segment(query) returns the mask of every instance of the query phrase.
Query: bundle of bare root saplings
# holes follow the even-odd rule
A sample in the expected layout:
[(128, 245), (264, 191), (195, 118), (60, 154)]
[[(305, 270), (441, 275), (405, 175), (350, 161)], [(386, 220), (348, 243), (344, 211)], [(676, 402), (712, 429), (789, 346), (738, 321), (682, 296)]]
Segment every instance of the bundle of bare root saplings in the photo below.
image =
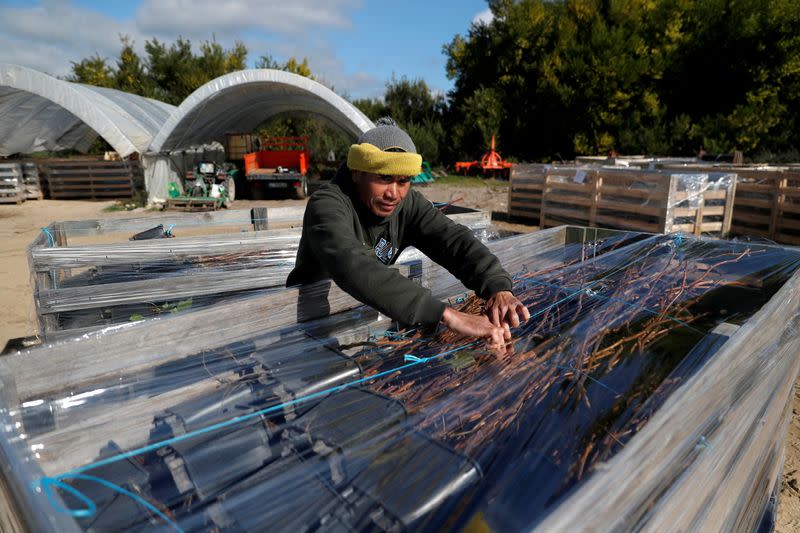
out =
[[(482, 341), (449, 332), (401, 328), (323, 282), (301, 294), (288, 289), (64, 342), (2, 359), (3, 422), (16, 433), (2, 442), (23, 507), (54, 526), (99, 531), (169, 528), (191, 531), (335, 530), (386, 531), (486, 528), (498, 532), (588, 524), (599, 529), (636, 529), (674, 520), (679, 527), (712, 523), (747, 529), (759, 522), (780, 466), (781, 433), (798, 368), (800, 339), (800, 250), (689, 237), (558, 228), (489, 243), (513, 276), (514, 291), (530, 310), (531, 319), (514, 330), (504, 353), (490, 351)], [(485, 302), (467, 292), (444, 270), (424, 259), (405, 269), (459, 309), (479, 314)], [(302, 298), (321, 297), (328, 312), (297, 323)], [(46, 380), (31, 370), (31, 362), (61, 366), (68, 371)], [(103, 352), (101, 364), (88, 356)], [(732, 475), (737, 483), (716, 482)]]

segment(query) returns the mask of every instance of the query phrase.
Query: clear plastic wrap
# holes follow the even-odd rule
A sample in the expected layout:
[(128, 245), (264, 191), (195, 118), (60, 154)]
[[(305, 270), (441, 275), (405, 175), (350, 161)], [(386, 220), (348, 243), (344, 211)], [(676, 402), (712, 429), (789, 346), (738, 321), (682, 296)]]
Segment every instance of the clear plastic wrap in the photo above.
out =
[(736, 174), (710, 173), (681, 173), (650, 170), (623, 169), (616, 167), (571, 167), (554, 166), (547, 169), (539, 197), (531, 200), (541, 202), (540, 224), (545, 227), (566, 223), (664, 233), (681, 231), (698, 235), (708, 233), (725, 237), (730, 229)]
[(68, 82), (22, 66), (0, 63), (0, 156), (31, 152), (76, 149), (85, 152), (99, 133), (122, 157), (146, 150), (156, 134), (176, 107), (159, 101), (117, 90)]
[[(187, 531), (344, 530), (423, 530), (486, 528), (493, 531), (611, 529), (753, 529), (766, 505), (780, 464), (783, 432), (800, 346), (800, 250), (674, 235), (661, 236), (563, 227), (488, 243), (514, 277), (515, 291), (531, 311), (531, 321), (515, 330), (508, 354), (490, 354), (481, 342), (444, 331), (402, 330), (327, 283), (269, 294), (255, 293), (236, 302), (102, 332), (0, 359), (6, 422), (3, 471), (21, 515), (53, 522), (43, 529), (63, 531), (65, 520), (79, 530), (139, 530), (157, 527)], [(399, 268), (457, 307), (479, 313), (482, 305), (447, 272), (424, 259)]]
[(312, 113), (327, 120), (353, 138), (373, 127), (372, 122), (355, 106), (315, 80), (288, 72), (270, 69), (251, 69), (230, 73), (214, 79), (199, 88), (189, 95), (162, 125), (149, 147), (150, 152), (163, 152), (201, 143), (213, 139), (222, 141), (226, 132), (235, 131), (253, 131), (266, 119), (276, 114), (288, 111)]
[[(55, 223), (46, 228), (29, 249), (29, 261), (35, 289), (35, 300), (42, 333), (48, 340), (78, 335), (98, 328), (135, 322), (140, 320), (183, 312), (234, 299), (251, 290), (282, 287), (293, 267), (301, 232), (303, 208), (268, 208), (261, 211), (233, 211), (190, 216), (165, 215), (160, 217)], [(500, 237), (489, 226), (488, 214), (458, 206), (451, 206), (445, 214), (474, 230), (481, 239), (487, 240)], [(409, 249), (403, 260), (420, 257)], [(265, 226), (291, 228), (263, 230)]]

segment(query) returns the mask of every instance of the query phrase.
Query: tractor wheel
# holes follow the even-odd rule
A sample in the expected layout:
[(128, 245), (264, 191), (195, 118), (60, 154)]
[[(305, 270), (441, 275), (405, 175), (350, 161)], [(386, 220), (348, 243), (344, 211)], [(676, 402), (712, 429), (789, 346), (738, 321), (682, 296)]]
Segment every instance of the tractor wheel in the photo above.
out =
[(236, 193), (235, 182), (232, 177), (228, 177), (225, 182), (226, 197), (223, 204), (227, 208), (231, 208), (232, 204), (235, 199), (235, 191)]
[(304, 178), (301, 182), (300, 186), (294, 188), (294, 195), (296, 199), (303, 199), (307, 197), (308, 193), (308, 184), (306, 179)]

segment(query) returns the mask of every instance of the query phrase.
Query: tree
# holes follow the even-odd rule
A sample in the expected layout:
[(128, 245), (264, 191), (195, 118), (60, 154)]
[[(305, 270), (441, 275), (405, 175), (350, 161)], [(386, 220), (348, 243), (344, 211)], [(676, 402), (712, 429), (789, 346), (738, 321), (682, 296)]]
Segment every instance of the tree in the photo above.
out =
[(72, 62), (72, 75), (67, 77), (68, 81), (87, 84), (102, 87), (114, 87), (115, 83), (113, 72), (106, 59), (96, 54), (94, 56), (84, 59), (79, 62)]
[(488, 2), (494, 16), (490, 23), (472, 25), (466, 35), (457, 35), (444, 49), (449, 77), (455, 82), (446, 119), (452, 144), (473, 153), (485, 139), (475, 132), (503, 115), (497, 127), (506, 152), (531, 160), (609, 151), (692, 154), (699, 149), (728, 152), (738, 148), (754, 152), (761, 150), (790, 150), (797, 146), (800, 39), (795, 29), (800, 21), (799, 0), (712, 0), (701, 2), (685, 0), (495, 0)]
[(147, 95), (152, 92), (152, 88), (147, 77), (144, 64), (133, 48), (134, 43), (126, 36), (121, 36), (122, 48), (117, 64), (117, 68), (114, 77), (114, 87), (123, 91), (141, 95)]
[(422, 79), (411, 80), (405, 77), (399, 79), (394, 76), (386, 83), (386, 90), (382, 99), (360, 99), (353, 102), (367, 117), (374, 121), (383, 116), (390, 116), (409, 133), (419, 153), (431, 164), (438, 164), (442, 162), (442, 145), (445, 139), (445, 131), (442, 121), (446, 104), (443, 96), (435, 94)]

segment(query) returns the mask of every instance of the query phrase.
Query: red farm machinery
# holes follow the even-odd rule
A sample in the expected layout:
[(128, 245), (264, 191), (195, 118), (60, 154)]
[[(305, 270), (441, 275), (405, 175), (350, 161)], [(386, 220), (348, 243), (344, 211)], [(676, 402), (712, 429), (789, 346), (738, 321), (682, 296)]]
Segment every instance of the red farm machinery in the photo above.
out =
[(467, 175), (481, 175), (485, 177), (498, 177), (504, 179), (509, 179), (511, 174), (512, 163), (504, 161), (500, 154), (495, 148), (495, 138), (493, 134), (491, 142), (490, 150), (483, 154), (480, 161), (460, 162), (456, 162), (456, 173)]

